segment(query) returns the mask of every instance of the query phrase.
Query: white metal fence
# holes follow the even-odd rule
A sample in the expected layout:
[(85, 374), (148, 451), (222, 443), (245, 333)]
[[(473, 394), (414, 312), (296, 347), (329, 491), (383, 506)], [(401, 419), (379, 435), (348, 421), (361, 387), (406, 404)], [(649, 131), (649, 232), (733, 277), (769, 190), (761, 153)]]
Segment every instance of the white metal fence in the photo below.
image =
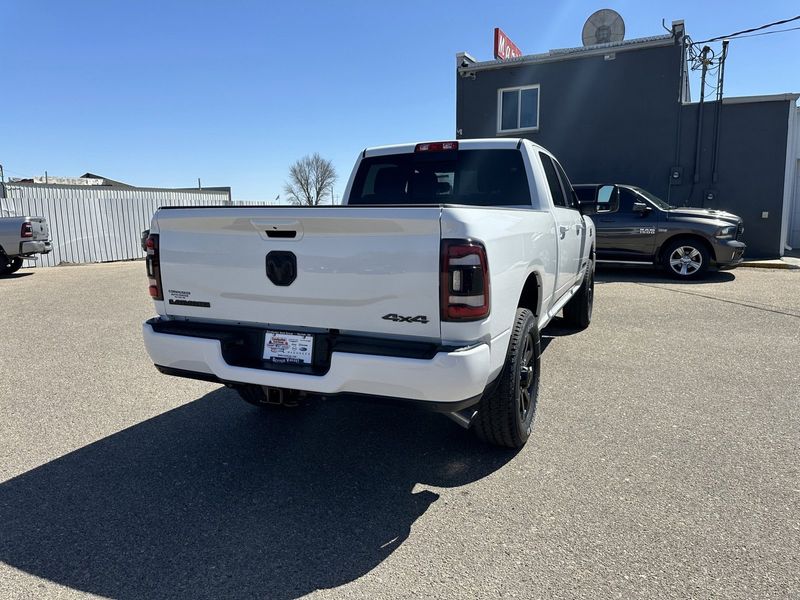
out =
[[(47, 219), (53, 244), (53, 252), (40, 257), (36, 264), (43, 267), (69, 263), (111, 262), (145, 257), (140, 245), (141, 231), (149, 228), (152, 215), (160, 206), (201, 206), (231, 204), (229, 192), (216, 190), (169, 190), (134, 188), (118, 188), (99, 186), (76, 186), (6, 183), (6, 198), (0, 198), (0, 216), (42, 216)], [(29, 261), (26, 266), (35, 266)]]

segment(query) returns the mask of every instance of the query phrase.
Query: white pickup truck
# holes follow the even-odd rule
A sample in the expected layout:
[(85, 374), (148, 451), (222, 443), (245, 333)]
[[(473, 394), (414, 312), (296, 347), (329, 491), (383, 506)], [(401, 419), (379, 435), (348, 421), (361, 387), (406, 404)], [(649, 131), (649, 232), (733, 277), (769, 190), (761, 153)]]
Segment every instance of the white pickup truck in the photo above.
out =
[(46, 219), (42, 217), (21, 216), (5, 217), (0, 216), (0, 276), (12, 274), (21, 268), (24, 259), (35, 260), (38, 254), (46, 254), (52, 251), (52, 244)]
[(162, 208), (154, 214), (147, 244), (149, 288), (158, 316), (143, 323), (144, 346), (162, 373), (223, 383), (236, 389), (246, 401), (263, 406), (295, 404), (301, 394), (354, 395), (410, 402), (446, 413), (490, 443), (520, 448), (530, 435), (538, 398), (541, 331), (561, 309), (568, 325), (584, 329), (591, 321), (594, 279), (595, 230), (590, 218), (582, 216), (567, 176), (552, 154), (529, 141), (514, 138), (425, 143), (369, 148), (361, 153), (346, 187), (343, 206)]

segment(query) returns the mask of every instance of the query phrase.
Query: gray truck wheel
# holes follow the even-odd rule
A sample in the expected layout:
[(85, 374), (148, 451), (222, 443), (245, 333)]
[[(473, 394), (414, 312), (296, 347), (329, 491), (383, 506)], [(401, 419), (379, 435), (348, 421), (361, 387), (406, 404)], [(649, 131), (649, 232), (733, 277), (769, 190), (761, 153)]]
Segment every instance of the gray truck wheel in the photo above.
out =
[(537, 406), (539, 383), (540, 361), (540, 338), (535, 317), (529, 309), (518, 308), (509, 346), (505, 365), (493, 389), (485, 394), (481, 400), (472, 427), (476, 435), (482, 440), (495, 445), (514, 448), (520, 448), (525, 444), (531, 432)]
[(593, 309), (594, 285), (594, 278), (595, 266), (594, 253), (592, 253), (589, 265), (585, 274), (583, 282), (580, 289), (575, 295), (566, 305), (563, 310), (564, 324), (568, 327), (580, 330), (587, 328), (591, 322)]
[(671, 243), (666, 247), (663, 253), (663, 264), (672, 278), (687, 280), (701, 278), (709, 268), (710, 256), (704, 245), (690, 238), (684, 238)]
[(257, 385), (243, 384), (243, 385), (234, 386), (241, 398), (250, 404), (262, 408), (274, 408), (278, 407), (289, 408), (293, 408), (298, 406), (301, 393), (295, 390), (272, 388), (267, 389)]

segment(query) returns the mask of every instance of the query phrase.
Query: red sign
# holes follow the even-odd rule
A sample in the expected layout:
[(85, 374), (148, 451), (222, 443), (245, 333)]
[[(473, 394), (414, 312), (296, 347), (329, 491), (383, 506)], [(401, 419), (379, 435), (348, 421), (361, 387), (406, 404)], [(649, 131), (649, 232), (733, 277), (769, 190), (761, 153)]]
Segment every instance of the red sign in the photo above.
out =
[(503, 60), (522, 56), (522, 52), (508, 37), (500, 28), (494, 28), (494, 56), (496, 59)]

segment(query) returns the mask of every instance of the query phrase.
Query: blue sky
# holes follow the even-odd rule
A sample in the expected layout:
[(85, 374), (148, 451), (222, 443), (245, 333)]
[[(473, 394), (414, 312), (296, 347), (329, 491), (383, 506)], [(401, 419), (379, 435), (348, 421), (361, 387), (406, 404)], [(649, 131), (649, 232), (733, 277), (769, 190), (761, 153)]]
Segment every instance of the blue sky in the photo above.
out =
[[(316, 150), (333, 161), (340, 175), (337, 190), (341, 193), (357, 153), (366, 146), (426, 139), (453, 139), (455, 115), (455, 52), (467, 51), (480, 60), (491, 59), (493, 27), (500, 26), (526, 54), (579, 45), (582, 24), (594, 10), (609, 6), (625, 18), (627, 39), (663, 33), (660, 20), (685, 19), (688, 33), (697, 41), (796, 15), (800, 10), (797, 1), (726, 2), (554, 1), (459, 2), (264, 2), (140, 1), (133, 2), (0, 0), (3, 84), (0, 96), (0, 162), (11, 176), (51, 175), (74, 176), (90, 171), (142, 186), (193, 186), (199, 176), (204, 185), (230, 185), (237, 199), (272, 200), (280, 191), (291, 161)], [(726, 70), (725, 96), (800, 92), (800, 31), (732, 41)]]

